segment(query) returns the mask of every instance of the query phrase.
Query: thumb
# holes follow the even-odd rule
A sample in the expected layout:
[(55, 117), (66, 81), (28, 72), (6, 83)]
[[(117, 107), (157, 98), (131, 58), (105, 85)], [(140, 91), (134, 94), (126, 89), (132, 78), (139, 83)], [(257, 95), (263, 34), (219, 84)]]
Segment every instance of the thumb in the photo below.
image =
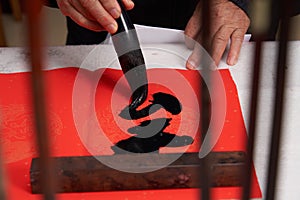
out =
[(200, 14), (201, 9), (201, 5), (199, 2), (192, 16), (188, 22), (187, 24), (184, 32), (185, 36), (185, 42), (186, 46), (190, 49), (193, 49), (195, 42), (196, 39), (201, 29), (201, 22), (202, 20), (200, 18), (201, 12)]

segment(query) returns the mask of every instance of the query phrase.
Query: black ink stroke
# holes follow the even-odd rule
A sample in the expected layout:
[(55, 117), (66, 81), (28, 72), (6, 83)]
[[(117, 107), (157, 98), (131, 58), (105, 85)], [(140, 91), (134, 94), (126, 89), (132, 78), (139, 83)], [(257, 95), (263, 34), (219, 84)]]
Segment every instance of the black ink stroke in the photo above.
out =
[[(168, 133), (163, 131), (166, 127), (170, 125), (171, 118), (160, 118), (156, 120), (162, 121), (166, 121), (164, 125), (158, 132), (153, 135), (152, 130), (148, 128), (144, 129), (142, 128), (151, 123), (149, 120), (143, 122), (138, 126), (129, 129), (128, 131), (137, 135), (120, 141), (113, 146), (112, 149), (116, 154), (129, 153), (127, 152), (138, 153), (158, 153), (158, 150), (162, 147), (179, 147), (189, 145), (193, 143), (193, 138), (189, 136), (178, 136), (174, 134)], [(138, 137), (142, 135), (143, 137)], [(146, 138), (145, 136), (150, 136)]]
[[(158, 118), (151, 120), (146, 120), (142, 122), (137, 126), (131, 127), (127, 131), (134, 136), (128, 138), (120, 141), (110, 148), (117, 154), (128, 153), (157, 153), (161, 147), (180, 147), (192, 144), (193, 142), (193, 138), (189, 136), (179, 136), (175, 134), (163, 131), (169, 126), (172, 119), (170, 118)], [(151, 104), (142, 109), (138, 110), (130, 105), (125, 108), (121, 112), (119, 116), (125, 119), (129, 120), (140, 119), (146, 117), (162, 108), (173, 115), (177, 115), (181, 112), (182, 108), (181, 104), (177, 98), (170, 94), (160, 92), (153, 94), (153, 100), (149, 101)]]
[(140, 110), (136, 110), (136, 108), (132, 108), (130, 105), (126, 107), (121, 111), (122, 112), (118, 115), (124, 119), (130, 120), (134, 120), (149, 116), (158, 110), (162, 108), (169, 112), (173, 115), (177, 115), (181, 112), (182, 108), (181, 104), (177, 98), (169, 94), (159, 92), (154, 94), (153, 95), (153, 100), (148, 102), (152, 103), (151, 104), (144, 108)]

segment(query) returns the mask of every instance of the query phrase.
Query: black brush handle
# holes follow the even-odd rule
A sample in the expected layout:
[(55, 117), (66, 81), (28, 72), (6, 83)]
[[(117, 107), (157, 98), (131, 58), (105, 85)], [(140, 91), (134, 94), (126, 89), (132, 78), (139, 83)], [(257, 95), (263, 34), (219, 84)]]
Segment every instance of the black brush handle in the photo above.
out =
[(117, 19), (116, 20), (118, 25), (118, 29), (116, 33), (114, 34), (116, 34), (126, 31), (126, 29), (133, 30), (131, 29), (135, 29), (135, 28), (128, 14), (122, 1), (121, 0), (117, 0), (120, 6), (121, 10), (121, 16)]
[(130, 19), (124, 6), (122, 0), (117, 0), (120, 6), (122, 11), (120, 17), (116, 20), (118, 24), (118, 29), (116, 33), (112, 35), (112, 39), (114, 46), (116, 52), (118, 56), (119, 62), (131, 89), (133, 92), (131, 99), (130, 108), (135, 109), (145, 101), (147, 97), (148, 93), (148, 82), (147, 78), (145, 62), (140, 46), (136, 31), (134, 26)]

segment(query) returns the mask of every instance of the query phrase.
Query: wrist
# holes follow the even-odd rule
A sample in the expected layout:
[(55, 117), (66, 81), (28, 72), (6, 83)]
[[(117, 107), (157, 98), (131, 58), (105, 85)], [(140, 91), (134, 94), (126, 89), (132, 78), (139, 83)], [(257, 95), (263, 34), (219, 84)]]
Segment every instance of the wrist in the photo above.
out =
[(233, 3), (245, 12), (248, 17), (250, 16), (249, 13), (249, 7), (248, 9), (249, 0), (228, 0), (231, 1)]

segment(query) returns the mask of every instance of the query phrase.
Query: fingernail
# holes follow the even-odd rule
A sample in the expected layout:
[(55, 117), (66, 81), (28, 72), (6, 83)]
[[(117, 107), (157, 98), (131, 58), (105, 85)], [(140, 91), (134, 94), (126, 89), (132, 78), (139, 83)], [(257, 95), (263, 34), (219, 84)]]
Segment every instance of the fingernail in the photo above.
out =
[(196, 65), (194, 61), (192, 60), (188, 60), (186, 64), (186, 67), (189, 69), (196, 69)]
[(114, 23), (110, 24), (106, 27), (106, 30), (110, 33), (115, 33), (117, 30), (117, 25)]
[(113, 8), (110, 12), (110, 13), (112, 16), (113, 17), (116, 19), (117, 18), (120, 16), (120, 12), (115, 8)]
[(237, 63), (237, 59), (236, 56), (231, 56), (228, 60), (228, 64), (231, 65), (235, 65)]
[(129, 0), (127, 0), (127, 3), (131, 5), (135, 4), (132, 2), (134, 1)]

